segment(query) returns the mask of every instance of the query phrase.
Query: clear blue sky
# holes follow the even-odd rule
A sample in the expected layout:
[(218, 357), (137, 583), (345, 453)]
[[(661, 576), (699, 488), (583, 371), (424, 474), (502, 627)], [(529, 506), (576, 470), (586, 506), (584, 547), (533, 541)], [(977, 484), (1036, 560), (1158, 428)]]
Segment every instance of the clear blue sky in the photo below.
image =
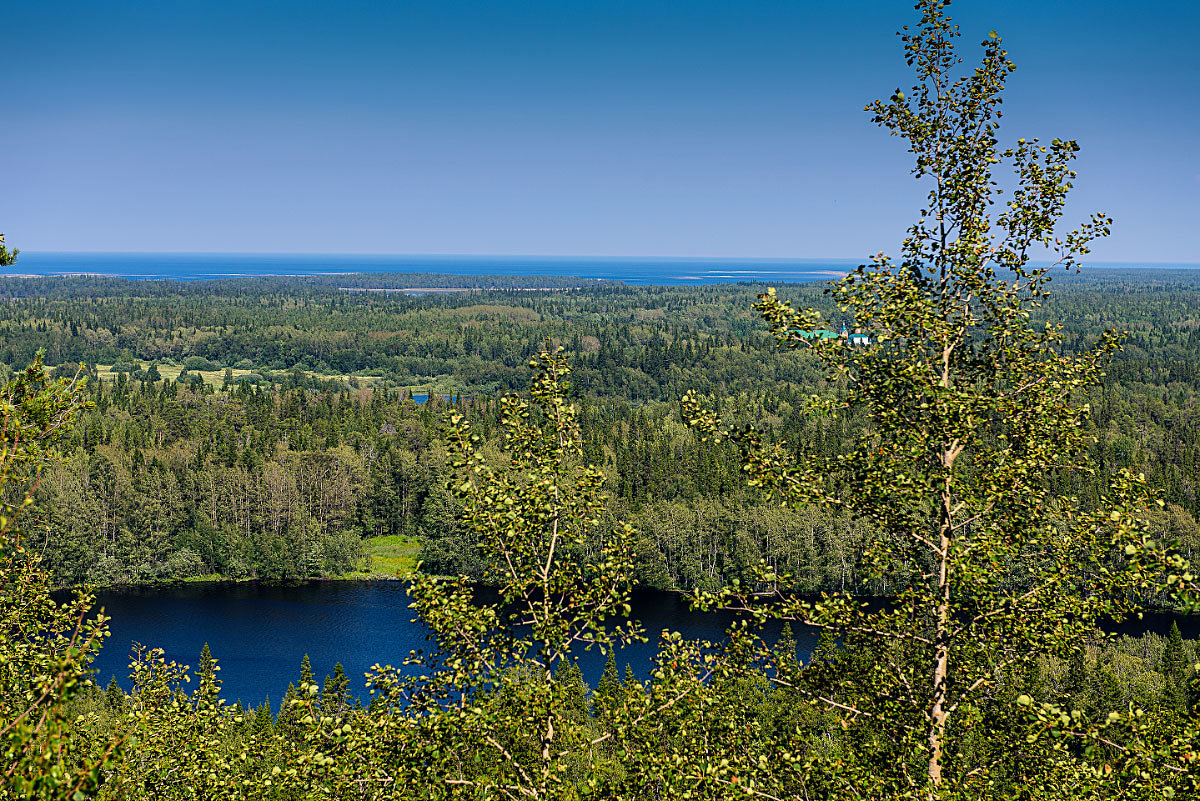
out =
[[(4, 3), (0, 225), (12, 244), (31, 250), (588, 254), (598, 255), (855, 257), (895, 248), (921, 197), (902, 145), (871, 125), (862, 105), (911, 82), (894, 33), (915, 14), (903, 0), (781, 0), (396, 0), (392, 2), (274, 0), (11, 1)], [(1096, 250), (1099, 260), (1195, 261), (1200, 215), (1200, 49), (1195, 44), (1200, 5), (1192, 0), (1057, 2), (1053, 0), (961, 0), (952, 9), (970, 56), (990, 28), (999, 30), (1018, 66), (1005, 103), (1006, 136), (1074, 137), (1084, 145), (1073, 211), (1106, 210), (1118, 220), (1113, 238)]]

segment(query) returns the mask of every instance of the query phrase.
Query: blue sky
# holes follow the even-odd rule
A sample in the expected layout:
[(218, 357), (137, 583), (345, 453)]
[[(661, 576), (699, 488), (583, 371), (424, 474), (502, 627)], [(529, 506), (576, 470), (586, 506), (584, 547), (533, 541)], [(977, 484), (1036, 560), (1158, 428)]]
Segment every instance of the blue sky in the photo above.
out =
[[(0, 79), (5, 118), (0, 134), (4, 178), (0, 225), (12, 244), (31, 250), (583, 254), (659, 256), (852, 257), (895, 248), (922, 197), (902, 144), (871, 125), (862, 105), (911, 82), (894, 31), (915, 19), (910, 2), (883, 0), (824, 2), (745, 0), (436, 0), (381, 2), (115, 0), (111, 2), (5, 2), (5, 63)], [(1192, 0), (1065, 2), (962, 0), (952, 7), (968, 57), (990, 28), (1000, 31), (1018, 67), (1006, 96), (1005, 136), (1076, 137), (1083, 147), (1072, 213), (1104, 209), (1117, 219), (1114, 235), (1094, 255), (1109, 261), (1194, 261), (1200, 189), (1200, 50), (1193, 41), (1200, 10)]]

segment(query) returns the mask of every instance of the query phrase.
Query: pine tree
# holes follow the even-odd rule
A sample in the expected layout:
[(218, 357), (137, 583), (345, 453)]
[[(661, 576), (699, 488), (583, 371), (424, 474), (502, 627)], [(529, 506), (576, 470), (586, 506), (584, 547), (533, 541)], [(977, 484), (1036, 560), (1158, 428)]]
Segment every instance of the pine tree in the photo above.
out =
[(249, 709), (245, 707), (240, 699), (237, 699), (230, 709), (230, 715), (234, 721), (241, 720), (243, 729), (249, 731), (252, 726), (252, 716)]
[(797, 656), (797, 642), (790, 622), (785, 622), (783, 626), (779, 637), (774, 648), (776, 672), (782, 677), (793, 676), (800, 666)]
[(117, 712), (124, 710), (126, 699), (125, 695), (118, 684), (114, 674), (107, 685), (105, 693), (105, 705), (110, 711)]
[(631, 665), (627, 662), (624, 672), (622, 686), (626, 700), (633, 701), (640, 699), (643, 691), (642, 684), (638, 681)]
[(198, 685), (195, 693), (196, 697), (204, 699), (210, 702), (216, 702), (219, 697), (221, 682), (216, 676), (220, 669), (216, 659), (212, 657), (208, 643), (204, 642), (202, 649), (198, 667), (196, 671)]
[(1186, 650), (1177, 623), (1173, 621), (1168, 634), (1162, 660), (1162, 671), (1164, 682), (1163, 703), (1170, 709), (1182, 714), (1188, 711), (1189, 668)]
[(1081, 648), (1072, 652), (1067, 662), (1067, 671), (1062, 683), (1060, 695), (1060, 703), (1071, 709), (1083, 709), (1084, 695), (1090, 684), (1090, 672), (1086, 661), (1085, 650)]
[(600, 717), (608, 713), (614, 705), (620, 703), (620, 698), (622, 691), (622, 687), (617, 671), (614, 653), (610, 650), (608, 654), (605, 666), (601, 677), (593, 694), (593, 714)]
[(584, 721), (589, 716), (589, 710), (587, 702), (588, 688), (583, 679), (582, 673), (576, 661), (569, 660), (561, 664), (554, 677), (554, 681), (559, 697), (560, 709), (565, 719), (576, 722)]
[(270, 730), (273, 724), (273, 719), (270, 700), (268, 696), (262, 704), (255, 709), (252, 726), (253, 730), (258, 733), (263, 733)]
[(334, 673), (326, 676), (320, 701), (320, 707), (323, 714), (338, 718), (344, 716), (350, 707), (349, 681), (340, 662), (335, 664)]
[(1111, 667), (1102, 661), (1098, 661), (1089, 678), (1089, 683), (1086, 689), (1086, 709), (1092, 717), (1101, 718), (1111, 712), (1122, 710), (1125, 705), (1125, 692), (1121, 681)]
[(293, 683), (289, 683), (279, 707), (278, 713), (276, 717), (276, 726), (282, 731), (290, 735), (299, 734), (301, 713), (298, 708), (296, 702), (302, 699)]
[(299, 683), (301, 686), (314, 683), (314, 676), (307, 652), (302, 658)]

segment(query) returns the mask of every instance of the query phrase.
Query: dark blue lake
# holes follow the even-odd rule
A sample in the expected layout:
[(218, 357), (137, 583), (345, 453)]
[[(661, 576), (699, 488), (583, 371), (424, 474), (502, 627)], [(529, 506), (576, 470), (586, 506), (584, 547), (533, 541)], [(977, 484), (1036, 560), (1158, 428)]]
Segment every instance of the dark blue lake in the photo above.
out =
[[(105, 684), (113, 674), (126, 689), (130, 646), (135, 642), (164, 649), (168, 659), (195, 666), (204, 642), (220, 663), (224, 698), (257, 704), (269, 696), (275, 709), (289, 682), (297, 681), (302, 657), (308, 653), (316, 677), (324, 678), (340, 660), (355, 689), (364, 692), (363, 674), (375, 663), (399, 665), (412, 649), (428, 649), (425, 626), (415, 622), (405, 584), (398, 582), (364, 582), (314, 581), (292, 585), (209, 583), (98, 592), (97, 601), (111, 618), (111, 636), (94, 664), (99, 682)], [(693, 612), (682, 597), (671, 593), (644, 591), (636, 593), (632, 609), (651, 640), (647, 643), (630, 645), (616, 655), (620, 671), (628, 662), (641, 679), (649, 672), (660, 631), (671, 628), (689, 638), (721, 639), (731, 615)], [(605, 658), (596, 651), (579, 651), (578, 658), (586, 680), (594, 687), (602, 672)], [(796, 629), (800, 655), (805, 659), (817, 642), (815, 634)]]
[[(99, 592), (96, 599), (112, 618), (110, 639), (94, 664), (102, 685), (114, 674), (126, 689), (130, 645), (135, 642), (164, 649), (168, 659), (195, 666), (204, 642), (220, 662), (224, 698), (257, 704), (269, 696), (275, 709), (289, 682), (297, 680), (302, 657), (308, 653), (316, 677), (324, 678), (340, 660), (358, 693), (364, 690), (363, 674), (375, 663), (398, 665), (413, 649), (428, 649), (425, 626), (413, 621), (405, 584), (398, 582), (365, 582), (313, 581), (293, 585), (210, 583)], [(616, 656), (621, 673), (628, 662), (642, 679), (651, 668), (659, 633), (668, 628), (690, 638), (720, 640), (733, 617), (729, 614), (694, 612), (678, 594), (648, 591), (635, 592), (631, 609), (650, 637), (649, 643), (629, 645)], [(1200, 637), (1200, 616), (1185, 617), (1161, 611), (1114, 627), (1117, 632), (1138, 635), (1147, 630), (1165, 634), (1176, 620), (1186, 638)], [(577, 653), (586, 681), (594, 688), (603, 670), (604, 659), (597, 651)], [(814, 631), (795, 626), (799, 657), (805, 661), (818, 641)], [(779, 624), (767, 632), (770, 639), (778, 636)]]

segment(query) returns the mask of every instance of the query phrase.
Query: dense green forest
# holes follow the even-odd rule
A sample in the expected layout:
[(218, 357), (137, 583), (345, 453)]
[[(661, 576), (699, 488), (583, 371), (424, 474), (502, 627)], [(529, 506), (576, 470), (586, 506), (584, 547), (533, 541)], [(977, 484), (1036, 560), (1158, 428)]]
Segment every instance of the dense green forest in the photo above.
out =
[[(687, 589), (720, 586), (764, 558), (802, 577), (806, 588), (888, 592), (888, 586), (865, 582), (854, 561), (862, 526), (827, 512), (782, 510), (748, 491), (729, 446), (703, 442), (682, 423), (678, 400), (689, 389), (713, 398), (731, 420), (757, 423), (800, 456), (838, 453), (858, 424), (803, 414), (810, 395), (836, 391), (809, 353), (780, 351), (749, 307), (763, 286), (638, 287), (606, 286), (542, 292), (509, 288), (420, 296), (346, 293), (339, 286), (388, 278), (339, 276), (336, 283), (322, 279), (231, 279), (200, 284), (81, 279), (3, 279), (1, 360), (21, 366), (42, 349), (59, 374), (73, 376), (82, 362), (92, 405), (64, 447), (67, 459), (48, 468), (38, 495), (47, 540), (38, 543), (60, 584), (136, 583), (199, 577), (287, 578), (371, 573), (363, 543), (382, 536), (413, 544), (432, 572), (480, 574), (480, 562), (455, 532), (442, 436), (449, 397), (491, 437), (497, 430), (499, 395), (527, 381), (526, 361), (548, 342), (563, 346), (574, 369), (572, 397), (580, 406), (585, 456), (609, 474), (613, 516), (629, 519), (640, 529), (638, 579), (652, 587)], [(1067, 349), (1082, 348), (1108, 326), (1129, 332), (1102, 385), (1091, 393), (1094, 475), (1063, 472), (1060, 490), (1093, 501), (1122, 467), (1143, 471), (1169, 504), (1155, 519), (1192, 556), (1200, 547), (1196, 524), (1200, 437), (1194, 409), (1200, 386), (1200, 273), (1102, 270), (1063, 279), (1038, 315), (1063, 322)], [(818, 284), (787, 287), (785, 296), (823, 310), (832, 328), (842, 323)], [(413, 392), (432, 396), (430, 403), (413, 403)]]
[[(0, 389), (0, 786), (4, 798), (69, 799), (767, 799), (1152, 799), (1200, 797), (1200, 653), (1178, 633), (1113, 640), (1102, 627), (1140, 615), (1151, 601), (1200, 614), (1196, 521), (1197, 275), (1142, 272), (1057, 281), (1030, 254), (1045, 251), (1069, 273), (1113, 222), (1100, 212), (1068, 230), (1059, 225), (1079, 145), (1072, 140), (998, 142), (999, 103), (1012, 62), (994, 30), (981, 44), (979, 66), (961, 71), (946, 0), (921, 0), (919, 23), (900, 34), (917, 86), (868, 105), (874, 123), (907, 142), (929, 196), (894, 258), (881, 254), (827, 288), (550, 286), (479, 279), (464, 293), (349, 292), (377, 279), (229, 281), (187, 286), (78, 279), (6, 283), (0, 326), (8, 377)], [(409, 576), (408, 595), (432, 642), (397, 665), (374, 665), (361, 704), (342, 669), (318, 682), (306, 660), (280, 708), (245, 709), (222, 699), (219, 662), (205, 647), (194, 671), (152, 647), (135, 648), (128, 691), (94, 686), (90, 664), (110, 631), (85, 588), (57, 602), (54, 585), (224, 576), (281, 578), (355, 571), (376, 539), (417, 538), (429, 569)], [(689, 589), (696, 608), (732, 613), (720, 643), (663, 630), (649, 676), (621, 675), (611, 659), (595, 689), (585, 686), (572, 653), (649, 639), (629, 605), (637, 583)], [(870, 343), (812, 336), (836, 320), (834, 304)], [(790, 624), (820, 629), (821, 644), (799, 665)], [(1000, 203), (1002, 169), (1016, 189)], [(0, 266), (14, 262), (0, 236)]]
[[(17, 798), (240, 798), (244, 799), (530, 797), (566, 798), (787, 798), (894, 797), (906, 768), (880, 770), (910, 742), (856, 707), (870, 702), (879, 652), (849, 631), (842, 641), (831, 631), (801, 669), (789, 628), (771, 643), (750, 619), (731, 627), (727, 643), (690, 642), (668, 632), (649, 678), (620, 672), (611, 654), (597, 687), (588, 687), (563, 648), (573, 643), (609, 644), (643, 636), (628, 620), (613, 626), (633, 575), (632, 528), (592, 516), (605, 505), (603, 475), (580, 464), (584, 440), (565, 390), (565, 361), (524, 400), (504, 401), (499, 422), (508, 433), (497, 460), (490, 439), (471, 437), (487, 416), (456, 415), (444, 439), (471, 480), (455, 485), (453, 523), (477, 546), (487, 577), (503, 586), (504, 607), (479, 603), (470, 584), (418, 576), (412, 592), (418, 611), (437, 634), (438, 651), (409, 658), (424, 674), (376, 665), (365, 704), (340, 665), (321, 682), (304, 659), (279, 706), (244, 707), (222, 699), (219, 661), (204, 647), (194, 669), (169, 661), (154, 648), (139, 648), (131, 665), (130, 691), (79, 681), (88, 653), (103, 644), (104, 618), (81, 623), (91, 602), (86, 594), (59, 606), (48, 602), (49, 575), (38, 557), (4, 529), (0, 543), (6, 599), (0, 623), (19, 636), (0, 643), (0, 710), (11, 723), (3, 736), (17, 772), (5, 778)], [(954, 783), (933, 798), (1194, 798), (1195, 720), (1200, 706), (1200, 648), (1172, 631), (1110, 641), (1094, 634), (1070, 654), (1038, 653), (1018, 670), (1002, 671), (952, 731)], [(0, 464), (0, 487), (27, 485), (48, 441), (69, 438), (83, 399), (66, 379), (55, 386), (36, 368), (20, 375), (0, 392), (8, 437)], [(543, 573), (545, 513), (560, 523), (564, 549)], [(530, 625), (514, 630), (505, 606)], [(42, 696), (20, 694), (29, 685), (51, 689)], [(917, 655), (900, 652), (905, 664), (919, 670)], [(557, 603), (546, 605), (547, 590), (565, 593)], [(583, 555), (594, 543), (599, 563)], [(409, 415), (427, 413), (402, 402)]]

